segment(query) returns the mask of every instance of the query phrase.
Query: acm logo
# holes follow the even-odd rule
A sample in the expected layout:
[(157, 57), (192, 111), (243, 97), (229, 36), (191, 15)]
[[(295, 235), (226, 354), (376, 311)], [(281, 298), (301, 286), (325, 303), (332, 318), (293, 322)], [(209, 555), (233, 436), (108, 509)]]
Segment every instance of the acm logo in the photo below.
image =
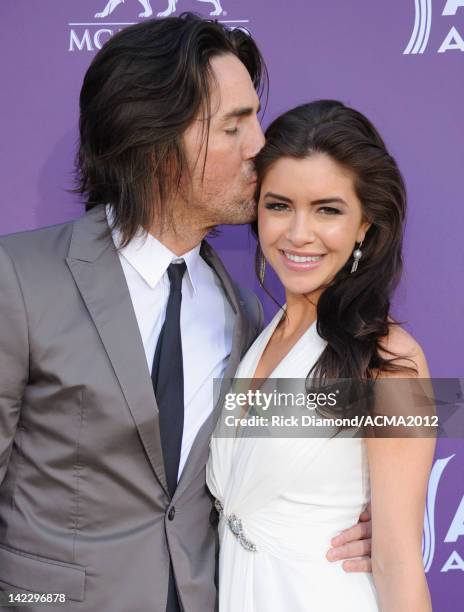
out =
[[(454, 454), (448, 457), (436, 460), (431, 472), (429, 482), (424, 520), (423, 542), (422, 547), (424, 566), (426, 573), (431, 569), (435, 555), (436, 547), (436, 522), (437, 494), (439, 485), (445, 472), (446, 467), (455, 456)], [(464, 535), (464, 495), (463, 495), (458, 506), (444, 538), (443, 545), (456, 543), (459, 537)], [(440, 572), (448, 572), (453, 570), (464, 571), (464, 560), (454, 546), (446, 561), (440, 569)]]
[[(429, 42), (431, 31), (433, 13), (432, 8), (432, 0), (415, 0), (415, 18), (412, 33), (403, 54), (407, 55), (412, 54), (423, 54), (427, 48)], [(459, 50), (464, 52), (464, 38), (462, 37), (455, 24), (453, 24), (447, 33), (441, 44), (437, 50), (437, 53), (444, 53), (453, 50)], [(449, 18), (462, 15), (464, 18), (464, 8), (459, 14), (457, 10), (464, 6), (464, 0), (446, 0), (443, 6), (443, 0), (441, 1), (443, 8), (441, 13), (441, 17)], [(434, 6), (438, 3), (434, 2)]]
[[(124, 3), (124, 0), (109, 0), (102, 11), (95, 14), (95, 18), (104, 18), (111, 14), (118, 6)], [(144, 11), (138, 15), (141, 18), (151, 17), (153, 13), (150, 0), (138, 0)], [(176, 10), (177, 0), (168, 0), (168, 5), (165, 10), (157, 13), (157, 17), (166, 17), (172, 15)], [(213, 10), (210, 12), (210, 16), (218, 16), (222, 14), (223, 10), (219, 0), (197, 0), (200, 2), (208, 2), (214, 6)]]
[[(131, 25), (138, 21), (124, 22), (104, 21), (108, 17), (116, 15), (120, 6), (124, 4), (125, 0), (95, 0), (94, 22), (70, 22), (68, 51), (98, 51), (108, 39), (124, 27)], [(134, 12), (143, 8), (137, 15), (139, 20), (154, 17), (154, 0), (134, 0), (130, 3), (134, 8)], [(165, 7), (167, 1), (167, 7), (156, 13), (156, 17), (162, 18), (175, 14), (182, 6), (182, 0), (155, 0)], [(199, 3), (209, 5), (209, 15), (215, 17), (227, 17), (227, 12), (223, 7), (224, 0), (197, 0)], [(219, 21), (226, 24), (230, 27), (244, 27), (249, 23), (249, 19), (219, 19)]]

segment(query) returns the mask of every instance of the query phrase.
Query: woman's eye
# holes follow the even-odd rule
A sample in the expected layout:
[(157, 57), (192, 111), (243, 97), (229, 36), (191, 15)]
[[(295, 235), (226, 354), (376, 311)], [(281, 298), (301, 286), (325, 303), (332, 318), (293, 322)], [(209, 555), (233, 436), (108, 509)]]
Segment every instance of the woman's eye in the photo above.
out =
[(333, 215), (341, 214), (341, 212), (339, 209), (332, 207), (326, 206), (324, 206), (320, 208), (319, 207), (318, 212), (321, 212), (322, 214)]
[(226, 128), (225, 133), (229, 135), (233, 135), (238, 133), (238, 128), (236, 127), (234, 128), (227, 129)]
[(265, 204), (265, 208), (269, 210), (277, 210), (275, 211), (286, 210), (288, 207), (288, 205), (284, 203), (275, 203), (269, 202)]

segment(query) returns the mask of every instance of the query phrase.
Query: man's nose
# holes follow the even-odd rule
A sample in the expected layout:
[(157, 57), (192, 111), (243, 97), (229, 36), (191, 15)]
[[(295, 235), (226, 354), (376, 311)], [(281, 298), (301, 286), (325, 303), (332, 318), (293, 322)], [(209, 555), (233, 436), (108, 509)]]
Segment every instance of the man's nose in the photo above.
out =
[(247, 153), (247, 158), (251, 159), (255, 157), (263, 147), (265, 143), (265, 139), (263, 131), (260, 122), (256, 116), (253, 126), (253, 132), (251, 136)]

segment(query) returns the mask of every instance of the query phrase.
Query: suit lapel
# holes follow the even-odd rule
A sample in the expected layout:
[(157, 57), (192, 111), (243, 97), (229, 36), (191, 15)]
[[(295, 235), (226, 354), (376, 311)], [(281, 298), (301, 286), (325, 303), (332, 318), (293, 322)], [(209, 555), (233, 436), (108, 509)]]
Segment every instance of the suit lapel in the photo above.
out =
[(235, 319), (231, 352), (227, 367), (224, 373), (219, 396), (215, 404), (213, 415), (213, 428), (216, 424), (217, 420), (224, 398), (228, 385), (227, 380), (233, 378), (240, 362), (244, 350), (248, 345), (248, 338), (250, 331), (250, 326), (245, 314), (242, 303), (231, 279), (222, 262), (216, 253), (208, 243), (204, 242), (202, 246), (202, 255), (218, 276), (224, 289), (226, 295), (235, 313)]
[(231, 351), (227, 366), (219, 390), (215, 389), (215, 393), (218, 391), (213, 411), (204, 422), (195, 439), (173, 498), (180, 496), (190, 481), (205, 467), (209, 451), (209, 442), (219, 417), (230, 380), (234, 376), (240, 362), (244, 350), (248, 345), (250, 326), (244, 312), (243, 304), (239, 298), (233, 283), (222, 262), (216, 253), (208, 243), (203, 241), (200, 253), (216, 274), (221, 282), (226, 296), (234, 310), (235, 316)]
[(102, 235), (108, 228), (104, 207), (100, 206), (90, 211), (85, 217), (75, 221), (67, 263), (107, 353), (136, 426), (149, 461), (164, 491), (168, 494), (160, 438), (158, 411), (138, 325), (122, 268), (110, 234)]

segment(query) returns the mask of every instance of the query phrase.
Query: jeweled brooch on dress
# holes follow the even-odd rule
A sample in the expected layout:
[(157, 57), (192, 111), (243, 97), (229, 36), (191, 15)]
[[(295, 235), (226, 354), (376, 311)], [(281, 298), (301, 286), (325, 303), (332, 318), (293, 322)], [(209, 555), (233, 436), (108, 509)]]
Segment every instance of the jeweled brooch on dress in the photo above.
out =
[(245, 536), (241, 519), (239, 518), (233, 513), (228, 516), (224, 515), (224, 511), (222, 503), (217, 499), (215, 499), (214, 505), (220, 516), (224, 516), (225, 519), (230, 529), (233, 534), (237, 539), (243, 548), (251, 552), (256, 552), (258, 547), (253, 543)]

